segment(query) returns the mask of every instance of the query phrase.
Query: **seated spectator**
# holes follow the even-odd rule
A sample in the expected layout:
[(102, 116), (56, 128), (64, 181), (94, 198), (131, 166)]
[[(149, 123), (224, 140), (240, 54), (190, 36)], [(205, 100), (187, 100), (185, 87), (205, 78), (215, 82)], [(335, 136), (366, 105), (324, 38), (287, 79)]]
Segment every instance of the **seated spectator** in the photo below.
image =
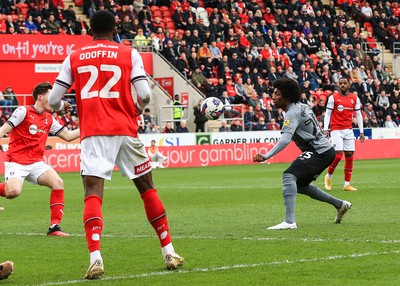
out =
[(398, 125), (399, 125), (400, 121), (400, 109), (399, 109), (397, 104), (396, 103), (392, 103), (389, 109), (389, 113), (393, 121)]
[[(80, 35), (82, 34), (82, 30), (84, 30), (88, 31), (89, 29), (89, 27), (86, 22), (82, 16), (80, 16), (75, 23), (74, 28), (75, 26), (74, 32), (76, 35)], [(38, 26), (40, 32), (41, 31), (39, 27)]]
[(254, 111), (255, 122), (258, 122), (261, 118), (265, 118), (263, 119), (266, 120), (266, 116), (263, 111), (261, 107), (261, 103), (257, 103), (255, 108)]
[(232, 123), (230, 129), (230, 131), (234, 132), (243, 131), (243, 128), (242, 127), (239, 119), (235, 119)]
[(145, 123), (146, 125), (148, 122), (152, 123), (152, 117), (150, 113), (150, 109), (149, 108), (145, 108), (144, 111), (143, 116), (143, 120)]
[(255, 126), (255, 119), (254, 115), (253, 108), (252, 106), (249, 106), (247, 111), (245, 112), (244, 117), (245, 130), (251, 131), (253, 130), (253, 126)]
[(163, 133), (175, 133), (175, 131), (172, 127), (172, 126), (171, 122), (167, 122), (162, 132)]
[(230, 127), (227, 126), (227, 121), (225, 120), (221, 120), (221, 127), (219, 128), (219, 132), (229, 132), (231, 131)]
[(396, 122), (393, 121), (390, 115), (387, 115), (386, 118), (386, 122), (385, 120), (384, 127), (387, 128), (396, 128), (398, 127), (396, 123)]
[(260, 119), (256, 124), (254, 129), (258, 131), (264, 130), (268, 130), (268, 126), (265, 122), (264, 118), (260, 118)]
[(184, 75), (187, 79), (191, 78), (192, 73), (189, 66), (189, 63), (186, 57), (186, 53), (184, 52), (183, 51), (180, 55), (179, 59), (177, 61), (176, 67), (178, 71)]
[[(152, 162), (151, 161), (152, 168), (158, 168), (156, 167), (163, 168), (164, 168), (163, 163), (165, 161), (169, 158), (165, 156), (159, 151), (158, 147), (156, 147), (156, 142), (155, 140), (151, 140), (151, 146), (148, 148), (147, 153)], [(156, 163), (158, 164), (153, 164)]]
[(12, 112), (19, 106), (19, 102), (11, 86), (7, 86), (3, 93), (4, 99), (12, 102), (10, 110)]
[(187, 127), (187, 123), (186, 120), (181, 120), (179, 125), (176, 128), (176, 133), (188, 133), (189, 131)]
[(55, 18), (54, 14), (51, 14), (49, 17), (49, 18), (46, 23), (46, 28), (48, 32), (48, 33), (53, 34), (59, 34), (60, 27), (61, 27), (59, 23), (55, 20)]
[(267, 125), (268, 130), (279, 130), (281, 129), (279, 124), (277, 124), (274, 118), (273, 119), (272, 117)]
[(202, 89), (205, 84), (207, 83), (207, 79), (202, 72), (200, 68), (201, 67), (197, 67), (195, 71), (192, 74), (192, 82), (197, 88)]
[(6, 114), (8, 112), (12, 113), (11, 112), (12, 101), (10, 100), (6, 100), (2, 92), (0, 90), (0, 107), (2, 107), (2, 114)]

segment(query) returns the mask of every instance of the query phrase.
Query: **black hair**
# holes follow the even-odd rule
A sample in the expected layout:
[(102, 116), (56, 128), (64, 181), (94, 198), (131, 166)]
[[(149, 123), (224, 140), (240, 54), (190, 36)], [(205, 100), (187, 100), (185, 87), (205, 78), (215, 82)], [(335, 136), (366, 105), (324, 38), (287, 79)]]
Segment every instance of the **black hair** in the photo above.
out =
[(350, 80), (346, 77), (343, 76), (339, 78), (339, 81), (343, 79), (347, 81), (349, 84), (350, 82)]
[(99, 34), (103, 35), (106, 34), (111, 33), (114, 31), (115, 27), (115, 20), (114, 15), (110, 12), (106, 10), (100, 10), (96, 12), (95, 12), (91, 18), (90, 19), (90, 24), (92, 32), (97, 35)]
[(273, 82), (273, 87), (279, 90), (284, 98), (289, 99), (291, 103), (298, 102), (300, 99), (301, 94), (301, 90), (298, 82), (295, 80), (288, 78), (281, 78)]
[(48, 82), (44, 82), (37, 85), (36, 85), (33, 91), (33, 95), (34, 101), (36, 101), (38, 97), (38, 95), (43, 95), (49, 91), (47, 90), (51, 90), (52, 89), (52, 85)]

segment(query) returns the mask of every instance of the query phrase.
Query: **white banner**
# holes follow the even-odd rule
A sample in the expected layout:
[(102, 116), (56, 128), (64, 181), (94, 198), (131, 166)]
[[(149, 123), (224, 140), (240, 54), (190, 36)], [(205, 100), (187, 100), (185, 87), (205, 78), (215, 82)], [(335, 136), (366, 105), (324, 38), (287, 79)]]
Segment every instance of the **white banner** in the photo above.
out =
[(155, 140), (157, 146), (179, 146), (202, 145), (229, 144), (272, 143), (276, 143), (281, 136), (280, 131), (254, 131), (252, 132), (236, 132), (192, 133), (181, 133), (159, 134), (140, 134), (139, 137), (146, 146), (150, 146), (151, 140)]
[(372, 131), (372, 139), (400, 139), (400, 128), (373, 128)]

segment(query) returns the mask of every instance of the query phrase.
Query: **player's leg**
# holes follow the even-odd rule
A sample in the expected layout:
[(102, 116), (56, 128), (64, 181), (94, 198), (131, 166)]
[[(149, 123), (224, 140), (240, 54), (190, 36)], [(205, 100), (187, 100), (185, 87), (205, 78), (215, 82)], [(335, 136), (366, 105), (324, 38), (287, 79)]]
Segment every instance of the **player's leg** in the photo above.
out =
[(6, 279), (12, 274), (14, 267), (14, 263), (11, 261), (7, 261), (0, 263), (0, 280)]
[(295, 207), (297, 192), (297, 183), (298, 177), (302, 177), (306, 174), (303, 174), (307, 169), (301, 159), (302, 154), (294, 161), (292, 163), (288, 169), (284, 171), (282, 178), (283, 197), (284, 201), (285, 209), (285, 218), (283, 222), (277, 225), (266, 228), (269, 230), (292, 229), (296, 229), (297, 227), (295, 216)]
[(329, 191), (332, 189), (332, 176), (337, 166), (341, 160), (343, 155), (343, 138), (340, 130), (336, 130), (331, 132), (331, 141), (336, 151), (334, 160), (333, 161), (329, 167), (328, 170), (327, 174), (325, 176), (324, 181), (325, 189)]
[(45, 186), (49, 187), (51, 191), (50, 196), (50, 225), (48, 230), (47, 235), (54, 236), (70, 236), (61, 230), (60, 225), (63, 216), (64, 210), (64, 182), (55, 170), (50, 167), (42, 162), (40, 162), (35, 169), (30, 176), (29, 180), (35, 180), (35, 175), (38, 176), (36, 180), (39, 185)]
[(101, 253), (101, 240), (103, 225), (102, 206), (104, 187), (104, 179), (110, 180), (115, 163), (115, 159), (118, 153), (120, 146), (120, 141), (119, 136), (92, 136), (84, 139), (81, 143), (81, 173), (83, 181), (85, 195), (84, 202), (84, 207), (83, 220), (87, 243), (90, 254), (90, 265), (85, 275), (85, 279), (97, 279), (101, 277), (104, 272), (104, 268), (103, 259)]
[(313, 181), (327, 168), (334, 159), (335, 155), (335, 152), (332, 147), (331, 149), (321, 154), (314, 153), (307, 161), (307, 169), (309, 170), (309, 174), (305, 176), (299, 178), (297, 182), (298, 192), (299, 193), (306, 195), (316, 200), (330, 204), (336, 208), (336, 214), (335, 223), (340, 223), (348, 209), (350, 209), (352, 205), (349, 202), (341, 200), (325, 192), (316, 186), (309, 184)]
[(11, 178), (4, 182), (5, 183), (0, 183), (0, 196), (4, 197), (8, 199), (13, 199), (17, 197), (22, 193), (23, 181), (19, 178)]
[(17, 197), (21, 194), (25, 178), (29, 175), (32, 168), (30, 167), (31, 165), (27, 166), (18, 164), (13, 162), (5, 162), (5, 171), (4, 175), (5, 179), (5, 182), (0, 183), (0, 197), (4, 197), (8, 199), (12, 199)]
[(125, 137), (125, 142), (118, 155), (116, 163), (123, 175), (132, 179), (140, 194), (144, 204), (146, 215), (150, 223), (156, 232), (160, 242), (163, 256), (167, 269), (175, 269), (183, 264), (184, 259), (177, 254), (175, 252), (172, 242), (165, 210), (164, 206), (158, 195), (152, 179), (152, 174), (149, 160), (144, 148), (143, 144), (139, 139), (130, 137)]
[(344, 176), (345, 180), (343, 188), (344, 191), (356, 191), (357, 189), (351, 186), (350, 183), (352, 175), (353, 169), (353, 157), (355, 149), (355, 140), (353, 132), (351, 129), (347, 130), (344, 139), (344, 144), (343, 148), (345, 156)]
[(87, 243), (90, 254), (90, 265), (85, 275), (85, 279), (99, 279), (104, 272), (103, 260), (101, 254), (101, 239), (103, 226), (102, 205), (103, 200), (104, 180), (105, 179), (93, 176), (82, 176), (85, 194), (83, 220)]

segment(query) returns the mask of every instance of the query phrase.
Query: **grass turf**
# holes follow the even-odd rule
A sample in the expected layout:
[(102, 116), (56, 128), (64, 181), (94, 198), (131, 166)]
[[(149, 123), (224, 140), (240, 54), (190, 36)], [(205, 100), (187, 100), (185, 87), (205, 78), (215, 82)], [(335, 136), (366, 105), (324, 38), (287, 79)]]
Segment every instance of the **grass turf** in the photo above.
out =
[[(356, 161), (352, 184), (360, 190), (350, 193), (341, 191), (343, 180), (343, 162), (337, 168), (333, 181), (333, 195), (353, 203), (353, 207), (339, 226), (333, 223), (336, 211), (332, 206), (312, 200), (302, 195), (298, 196), (296, 209), (298, 229), (286, 231), (265, 231), (267, 227), (283, 221), (284, 211), (281, 187), (281, 172), (287, 168), (288, 164), (230, 166), (178, 169), (156, 169), (153, 173), (155, 183), (166, 208), (176, 251), (187, 259), (179, 271), (165, 271), (157, 237), (146, 219), (141, 199), (130, 181), (115, 171), (112, 182), (107, 182), (103, 206), (105, 224), (102, 242), (102, 251), (106, 272), (102, 280), (90, 282), (82, 278), (88, 266), (88, 256), (82, 223), (83, 197), (82, 183), (78, 173), (61, 173), (65, 183), (65, 210), (62, 229), (71, 233), (72, 237), (46, 237), (49, 218), (49, 189), (26, 183), (22, 196), (13, 200), (0, 199), (0, 204), (7, 209), (0, 213), (0, 261), (11, 259), (15, 262), (15, 273), (7, 280), (1, 281), (1, 285), (72, 285), (86, 283), (94, 285), (313, 285), (399, 285), (400, 277), (398, 258), (400, 254), (398, 223), (398, 206), (400, 199), (398, 172), (399, 160)], [(323, 187), (323, 174), (315, 183)]]

